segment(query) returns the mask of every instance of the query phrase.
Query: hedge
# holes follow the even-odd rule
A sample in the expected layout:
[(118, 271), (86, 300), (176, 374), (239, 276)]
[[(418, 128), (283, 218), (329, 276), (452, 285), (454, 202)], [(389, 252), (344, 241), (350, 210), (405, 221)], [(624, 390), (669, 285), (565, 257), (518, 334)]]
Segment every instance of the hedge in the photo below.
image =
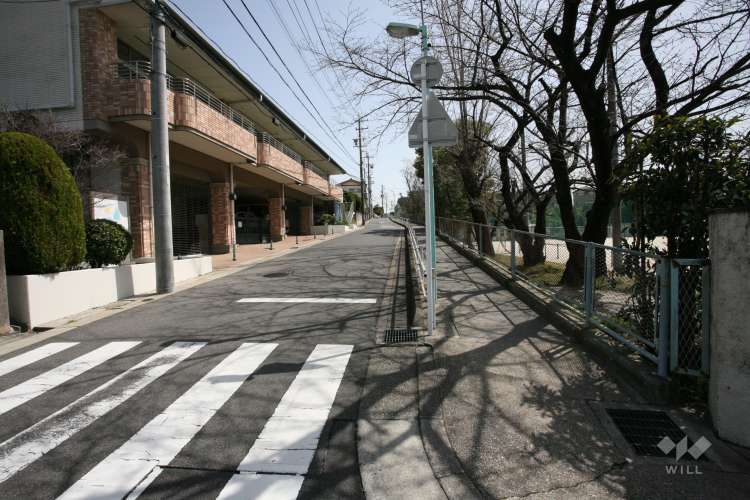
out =
[(7, 270), (8, 274), (33, 274), (50, 273), (68, 270), (84, 261), (85, 255), (85, 238), (82, 202), (75, 182), (66, 165), (49, 145), (35, 136), (16, 132), (0, 133), (0, 229), (5, 230), (5, 246)]

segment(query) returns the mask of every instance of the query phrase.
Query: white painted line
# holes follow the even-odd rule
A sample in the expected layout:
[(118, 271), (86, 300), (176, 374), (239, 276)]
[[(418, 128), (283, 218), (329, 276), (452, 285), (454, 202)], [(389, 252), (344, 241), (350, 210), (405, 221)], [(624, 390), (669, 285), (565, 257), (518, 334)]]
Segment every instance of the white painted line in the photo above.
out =
[(371, 298), (362, 299), (340, 298), (318, 298), (302, 297), (298, 298), (286, 297), (256, 297), (252, 298), (243, 298), (236, 301), (240, 303), (331, 303), (354, 304), (373, 304), (377, 302), (377, 299)]
[[(314, 454), (353, 349), (352, 345), (318, 345), (311, 354), (281, 400), (274, 413), (249, 451), (238, 467), (240, 473), (231, 477), (217, 498), (222, 500), (240, 498), (296, 499)], [(292, 476), (279, 474), (298, 474)]]
[(253, 473), (247, 474), (243, 473), (234, 475), (220, 493), (216, 500), (269, 500), (292, 499), (296, 498), (304, 480), (304, 476), (257, 474)]
[(0, 363), (0, 376), (1, 376), (33, 363), (49, 356), (53, 355), (78, 344), (78, 342), (60, 342), (56, 343), (49, 343), (27, 352), (1, 362)]
[(111, 342), (77, 358), (24, 382), (10, 388), (0, 394), (0, 414), (3, 414), (24, 403), (48, 391), (130, 349), (141, 343), (137, 341), (128, 342)]
[(163, 412), (155, 417), (126, 442), (93, 468), (59, 497), (63, 499), (121, 499), (137, 488), (140, 493), (160, 474), (151, 472), (156, 465), (167, 465), (237, 390), (275, 348), (277, 344), (244, 343), (230, 354), (175, 401)]
[[(63, 408), (0, 444), (0, 484), (105, 414), (130, 398), (169, 370), (204, 346), (205, 342), (177, 342), (141, 362)], [(104, 391), (118, 384), (112, 393), (105, 395)]]

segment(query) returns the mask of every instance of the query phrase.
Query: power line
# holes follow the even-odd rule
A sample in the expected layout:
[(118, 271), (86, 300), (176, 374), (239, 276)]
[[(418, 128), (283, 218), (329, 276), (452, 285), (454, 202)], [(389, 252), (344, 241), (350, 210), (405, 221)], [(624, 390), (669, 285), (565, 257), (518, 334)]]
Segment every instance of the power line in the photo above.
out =
[(241, 0), (241, 2), (246, 11), (260, 31), (266, 41), (304, 96), (318, 115), (323, 123), (330, 133), (330, 137), (345, 151), (345, 148), (334, 132), (312, 100), (296, 78), (265, 32), (262, 28), (260, 24), (247, 6), (245, 0)]
[(296, 52), (301, 60), (308, 70), (309, 75), (313, 80), (318, 88), (332, 107), (335, 108), (336, 106), (329, 97), (329, 93), (324, 90), (322, 85), (316, 76), (310, 65), (295, 42), (283, 17), (272, 0), (266, 0), (269, 5), (272, 9), (276, 18), (284, 31), (292, 47)]
[[(188, 13), (183, 10), (180, 6), (172, 1), (168, 1), (169, 5), (172, 6), (178, 10), (181, 16), (189, 21), (196, 30), (200, 32), (202, 36), (211, 42), (222, 55), (232, 62), (236, 68), (250, 80), (252, 81), (252, 77), (246, 72), (236, 60), (222, 50), (217, 42), (213, 39), (192, 19)], [(170, 16), (168, 12), (164, 12), (175, 24), (175, 26), (180, 26), (183, 21)], [(150, 10), (139, 4), (138, 0), (133, 0), (136, 5), (150, 15)], [(346, 156), (356, 163), (356, 160), (352, 157), (351, 153), (344, 148), (343, 150)], [(253, 100), (253, 104), (260, 110), (261, 109), (258, 103)], [(303, 103), (299, 102), (309, 114), (310, 112)], [(209, 64), (213, 64), (202, 56), (200, 57)], [(352, 176), (352, 174), (344, 167), (346, 174)], [(290, 87), (290, 91), (294, 94), (298, 101), (299, 99)], [(314, 138), (314, 134), (307, 133), (305, 134)], [(277, 104), (282, 110), (284, 109), (281, 105)], [(341, 150), (343, 148), (334, 142)], [(285, 113), (290, 114), (289, 112), (284, 110)], [(241, 27), (245, 27), (240, 22)], [(276, 70), (277, 75), (280, 73)]]
[[(279, 77), (295, 98), (305, 110), (312, 117), (315, 122), (326, 134), (330, 136), (328, 132), (323, 127), (316, 117), (309, 109), (288, 83), (275, 65), (271, 61), (255, 39), (250, 33), (226, 0), (222, 1), (245, 33), (255, 46), (261, 53), (266, 61), (269, 65)], [(352, 155), (341, 146), (338, 146), (350, 157)], [(339, 145), (334, 136), (332, 138), (335, 144)]]
[[(305, 5), (316, 32), (322, 48), (325, 55), (330, 59), (326, 45), (323, 40), (318, 29), (317, 23), (314, 17), (308, 4), (307, 0), (304, 0)], [(347, 93), (339, 77), (338, 73), (334, 67), (332, 68), (336, 80), (344, 95)], [(318, 0), (314, 0), (317, 8), (318, 14), (322, 23), (325, 24), (320, 8), (317, 1)], [(326, 37), (330, 40), (331, 41), (330, 37)]]

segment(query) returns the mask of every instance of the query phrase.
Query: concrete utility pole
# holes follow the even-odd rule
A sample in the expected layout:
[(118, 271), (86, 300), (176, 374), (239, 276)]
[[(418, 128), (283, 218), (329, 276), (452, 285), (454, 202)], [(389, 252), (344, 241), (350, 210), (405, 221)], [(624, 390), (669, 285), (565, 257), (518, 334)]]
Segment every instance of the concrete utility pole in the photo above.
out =
[[(617, 114), (616, 81), (613, 50), (611, 47), (608, 52), (606, 64), (606, 75), (607, 79), (606, 83), (607, 93), (607, 111), (610, 124), (610, 136), (615, 142), (611, 159), (613, 171), (616, 168), (619, 160), (617, 140), (616, 136), (617, 132)], [(612, 210), (611, 214), (612, 238), (612, 247), (619, 247), (622, 242), (621, 205), (621, 197), (618, 189), (615, 199), (615, 205)], [(618, 252), (613, 252), (613, 266), (615, 270), (619, 270), (622, 266), (622, 255)]]
[(362, 210), (363, 224), (367, 219), (367, 212), (365, 192), (365, 180), (363, 160), (362, 135), (361, 117), (357, 119), (358, 129), (358, 136), (357, 143), (359, 150), (360, 181), (360, 191), (362, 203)]
[(381, 184), (381, 208), (383, 209), (383, 213), (384, 215), (388, 213), (385, 201), (385, 196), (384, 185)]
[(368, 153), (366, 153), (367, 161), (367, 183), (368, 205), (368, 213), (370, 218), (374, 217), (373, 207), (374, 209), (372, 194), (372, 164)]
[(153, 183), (154, 227), (155, 235), (156, 292), (160, 294), (172, 292), (174, 287), (171, 193), (170, 188), (169, 140), (168, 131), (166, 75), (166, 52), (164, 14), (158, 0), (154, 3), (151, 19), (151, 36), (152, 50), (151, 85), (152, 106), (151, 129), (151, 164)]

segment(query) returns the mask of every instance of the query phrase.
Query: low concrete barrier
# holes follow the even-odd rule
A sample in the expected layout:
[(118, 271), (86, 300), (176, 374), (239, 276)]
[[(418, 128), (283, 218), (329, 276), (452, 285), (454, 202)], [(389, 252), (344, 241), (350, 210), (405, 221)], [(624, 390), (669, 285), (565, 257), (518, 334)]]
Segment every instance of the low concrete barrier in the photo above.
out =
[[(49, 274), (8, 276), (8, 298), (11, 318), (30, 329), (38, 325), (78, 313), (136, 295), (152, 293), (156, 290), (155, 263), (147, 263), (71, 271)], [(208, 256), (174, 260), (174, 268), (175, 282), (179, 282), (212, 272), (212, 259)]]

